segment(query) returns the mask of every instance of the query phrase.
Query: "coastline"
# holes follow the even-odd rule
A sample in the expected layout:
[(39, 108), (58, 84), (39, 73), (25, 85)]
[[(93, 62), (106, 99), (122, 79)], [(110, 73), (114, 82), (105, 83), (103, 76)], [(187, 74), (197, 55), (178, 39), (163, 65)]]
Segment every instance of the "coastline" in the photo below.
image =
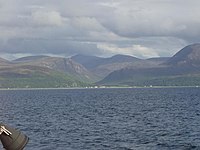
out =
[(64, 88), (66, 87), (60, 88), (0, 88), (0, 91), (7, 91), (11, 90), (9, 91), (16, 90), (74, 90), (89, 89), (87, 90), (96, 89), (154, 89), (158, 88), (156, 89), (165, 88), (200, 88), (200, 86), (129, 86), (131, 87), (125, 86), (110, 86), (106, 87), (72, 87)]

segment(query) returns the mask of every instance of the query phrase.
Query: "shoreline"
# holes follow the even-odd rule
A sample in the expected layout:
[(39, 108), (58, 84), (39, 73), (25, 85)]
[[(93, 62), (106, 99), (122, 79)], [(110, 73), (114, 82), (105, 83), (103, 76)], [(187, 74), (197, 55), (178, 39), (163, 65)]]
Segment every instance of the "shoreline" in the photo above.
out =
[(0, 91), (19, 90), (74, 90), (89, 89), (87, 90), (94, 89), (154, 89), (159, 88), (157, 89), (164, 88), (200, 88), (200, 86), (136, 86), (130, 87), (132, 86), (128, 87), (127, 85), (127, 87), (121, 86), (122, 87), (118, 86), (110, 86), (108, 87), (77, 87), (61, 88), (0, 88)]

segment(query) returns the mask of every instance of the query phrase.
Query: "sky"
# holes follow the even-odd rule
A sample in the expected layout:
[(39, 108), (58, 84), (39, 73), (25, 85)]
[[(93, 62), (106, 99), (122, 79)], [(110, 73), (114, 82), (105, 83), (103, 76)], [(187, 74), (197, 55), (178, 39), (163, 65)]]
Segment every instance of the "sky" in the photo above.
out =
[(189, 44), (200, 42), (200, 1), (198, 0), (110, 0), (0, 0), (0, 57), (8, 59), (13, 59), (25, 56), (34, 55), (44, 55), (68, 57), (78, 54), (99, 56), (104, 57), (108, 57), (117, 54), (121, 54), (130, 55), (141, 58), (160, 57), (167, 57), (173, 55), (185, 46)]

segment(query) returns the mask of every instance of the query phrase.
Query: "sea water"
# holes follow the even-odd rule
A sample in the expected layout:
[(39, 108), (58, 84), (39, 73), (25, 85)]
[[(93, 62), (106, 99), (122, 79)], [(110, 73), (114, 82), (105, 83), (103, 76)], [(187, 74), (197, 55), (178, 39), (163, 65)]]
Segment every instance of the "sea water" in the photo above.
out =
[(57, 89), (41, 90), (0, 90), (0, 121), (18, 129), (29, 137), (29, 142), (26, 147), (27, 150), (173, 150), (200, 149), (200, 88), (132, 88), (122, 89)]

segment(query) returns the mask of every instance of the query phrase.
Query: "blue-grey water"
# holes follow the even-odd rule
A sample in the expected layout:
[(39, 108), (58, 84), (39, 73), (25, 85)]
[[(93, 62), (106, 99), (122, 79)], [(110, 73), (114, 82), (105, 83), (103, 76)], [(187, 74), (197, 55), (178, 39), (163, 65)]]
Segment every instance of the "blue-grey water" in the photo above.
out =
[(20, 130), (30, 138), (28, 145), (26, 147), (27, 150), (174, 150), (195, 150), (200, 149), (200, 88), (139, 88), (137, 89), (86, 89), (30, 90), (0, 90), (0, 122), (7, 124)]

